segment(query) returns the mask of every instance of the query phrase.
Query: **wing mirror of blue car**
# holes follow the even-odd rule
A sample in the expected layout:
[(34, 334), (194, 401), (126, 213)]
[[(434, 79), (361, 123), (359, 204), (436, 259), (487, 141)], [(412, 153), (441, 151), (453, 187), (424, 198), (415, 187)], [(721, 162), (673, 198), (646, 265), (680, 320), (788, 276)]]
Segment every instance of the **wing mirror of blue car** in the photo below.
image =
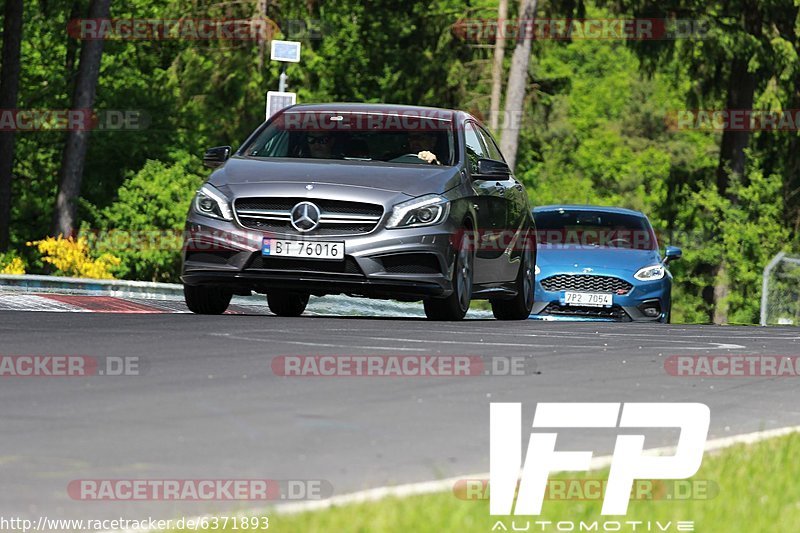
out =
[(488, 159), (479, 159), (477, 163), (477, 174), (481, 176), (497, 176), (508, 177), (511, 173), (509, 166), (504, 162)]
[(667, 246), (665, 250), (664, 263), (667, 264), (672, 261), (680, 259), (682, 256), (682, 252), (681, 248), (673, 246)]
[(216, 168), (222, 165), (230, 156), (232, 151), (231, 146), (222, 146), (210, 148), (204, 153), (203, 162), (204, 166), (211, 168)]

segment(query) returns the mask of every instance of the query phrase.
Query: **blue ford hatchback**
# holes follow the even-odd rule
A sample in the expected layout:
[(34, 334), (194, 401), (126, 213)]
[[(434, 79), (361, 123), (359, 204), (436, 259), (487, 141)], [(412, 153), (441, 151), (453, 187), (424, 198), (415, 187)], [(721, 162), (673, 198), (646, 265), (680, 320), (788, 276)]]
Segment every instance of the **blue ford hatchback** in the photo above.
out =
[(670, 262), (681, 257), (681, 248), (668, 246), (662, 259), (652, 225), (643, 213), (629, 209), (583, 205), (554, 205), (534, 208), (533, 213), (537, 230), (538, 253), (535, 271), (536, 277), (532, 318), (548, 318), (565, 317), (626, 321), (651, 321), (670, 322), (672, 276), (667, 267)]

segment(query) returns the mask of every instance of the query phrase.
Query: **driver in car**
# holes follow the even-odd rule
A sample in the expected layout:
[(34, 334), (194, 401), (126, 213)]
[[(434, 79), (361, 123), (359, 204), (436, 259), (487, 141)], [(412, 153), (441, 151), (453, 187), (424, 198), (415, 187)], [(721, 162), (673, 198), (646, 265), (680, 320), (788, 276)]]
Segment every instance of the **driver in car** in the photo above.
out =
[(311, 158), (318, 159), (332, 159), (333, 140), (331, 135), (327, 133), (318, 133), (307, 133), (306, 140)]
[(409, 152), (416, 153), (418, 158), (430, 164), (441, 164), (437, 157), (431, 150), (436, 144), (436, 139), (434, 135), (429, 132), (419, 131), (413, 131), (408, 134), (408, 140)]

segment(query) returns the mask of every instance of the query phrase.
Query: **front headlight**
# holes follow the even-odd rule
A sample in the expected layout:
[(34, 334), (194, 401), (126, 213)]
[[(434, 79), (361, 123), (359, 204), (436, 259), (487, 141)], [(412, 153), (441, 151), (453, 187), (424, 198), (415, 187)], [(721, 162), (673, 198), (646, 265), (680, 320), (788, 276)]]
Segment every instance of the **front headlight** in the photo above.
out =
[(535, 275), (539, 275), (541, 272), (540, 267), (539, 269), (538, 265), (539, 264), (535, 265), (534, 271)]
[(387, 222), (387, 228), (402, 228), (434, 225), (442, 222), (446, 217), (448, 213), (450, 204), (447, 199), (438, 195), (432, 194), (413, 199), (394, 206), (392, 213)]
[(202, 215), (223, 220), (233, 220), (233, 214), (228, 199), (219, 191), (211, 185), (205, 184), (198, 190), (194, 200), (194, 208), (196, 212)]
[(652, 281), (661, 279), (665, 276), (666, 268), (662, 265), (655, 265), (642, 268), (635, 273), (634, 276), (637, 280), (644, 281)]

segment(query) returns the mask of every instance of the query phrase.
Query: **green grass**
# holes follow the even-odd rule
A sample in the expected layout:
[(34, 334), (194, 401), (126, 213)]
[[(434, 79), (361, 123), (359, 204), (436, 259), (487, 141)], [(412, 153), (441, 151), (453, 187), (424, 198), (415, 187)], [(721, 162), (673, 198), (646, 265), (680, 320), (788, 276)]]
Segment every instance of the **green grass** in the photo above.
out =
[[(602, 517), (599, 513), (603, 501), (545, 501), (542, 516), (532, 517), (530, 531), (542, 531), (532, 522), (539, 520), (602, 521), (609, 520), (629, 521), (638, 520), (646, 521), (691, 520), (695, 521), (695, 531), (703, 533), (766, 532), (800, 532), (800, 433), (748, 446), (739, 445), (713, 455), (707, 455), (700, 470), (692, 479), (712, 481), (718, 485), (720, 491), (711, 499), (631, 501), (625, 517), (610, 516)], [(270, 531), (285, 532), (490, 532), (499, 517), (511, 532), (511, 518), (489, 516), (487, 500), (461, 500), (452, 491), (400, 499), (390, 498), (376, 502), (343, 506), (320, 511), (291, 515), (270, 514)], [(572, 479), (607, 479), (607, 471), (584, 474), (573, 473), (556, 477)], [(516, 526), (525, 528), (525, 517), (519, 517)], [(659, 531), (654, 523), (652, 531)], [(669, 532), (676, 532), (674, 524)]]

